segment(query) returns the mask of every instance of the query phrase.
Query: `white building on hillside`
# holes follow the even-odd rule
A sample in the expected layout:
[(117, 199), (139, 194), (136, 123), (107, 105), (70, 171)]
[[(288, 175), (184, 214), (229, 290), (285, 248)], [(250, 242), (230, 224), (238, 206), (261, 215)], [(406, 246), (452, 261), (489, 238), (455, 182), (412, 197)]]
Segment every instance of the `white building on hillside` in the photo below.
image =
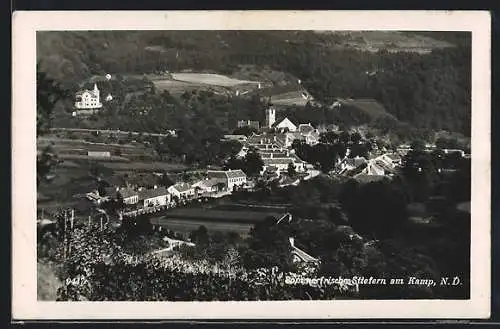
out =
[(97, 109), (102, 108), (102, 104), (100, 100), (100, 92), (95, 83), (93, 90), (86, 90), (76, 92), (76, 97), (75, 108), (80, 109)]

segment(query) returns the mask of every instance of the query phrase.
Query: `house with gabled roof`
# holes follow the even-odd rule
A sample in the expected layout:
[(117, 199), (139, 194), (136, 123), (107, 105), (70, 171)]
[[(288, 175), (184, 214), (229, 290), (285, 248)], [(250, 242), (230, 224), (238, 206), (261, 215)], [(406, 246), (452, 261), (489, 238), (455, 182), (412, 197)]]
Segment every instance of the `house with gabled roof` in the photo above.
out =
[(95, 83), (93, 90), (85, 89), (77, 92), (75, 96), (76, 100), (74, 105), (76, 109), (88, 110), (93, 109), (98, 109), (102, 108), (102, 104), (100, 100), (100, 91)]
[(261, 174), (262, 174), (268, 170), (268, 168), (272, 168), (278, 175), (282, 172), (286, 172), (290, 164), (294, 165), (296, 172), (302, 172), (306, 171), (306, 164), (304, 161), (300, 160), (295, 156), (290, 156), (283, 158), (267, 158), (263, 159), (264, 165)]
[(195, 192), (193, 186), (188, 183), (180, 182), (168, 187), (167, 191), (173, 196), (174, 196), (180, 199), (183, 198), (187, 198), (191, 197), (195, 195)]
[(192, 187), (196, 190), (202, 193), (214, 193), (219, 191), (218, 189), (218, 185), (220, 181), (214, 178), (208, 178), (199, 181), (193, 184)]
[(315, 128), (309, 123), (305, 124), (299, 124), (298, 128), (298, 132), (305, 135), (305, 134), (309, 134), (315, 131)]
[(144, 207), (163, 206), (167, 205), (170, 201), (170, 194), (165, 187), (161, 186), (162, 187), (155, 187), (156, 188), (142, 190), (138, 192), (138, 200), (142, 203)]
[(292, 259), (294, 263), (303, 263), (308, 264), (315, 265), (319, 264), (320, 260), (316, 258), (307, 253), (299, 248), (295, 246), (295, 242), (293, 237), (290, 237), (289, 240), (292, 250)]
[(208, 171), (207, 174), (208, 178), (216, 180), (218, 183), (225, 184), (227, 190), (232, 191), (236, 187), (241, 187), (247, 184), (247, 177), (245, 173), (240, 169), (235, 170), (215, 171)]
[(273, 124), (272, 127), (279, 130), (287, 130), (290, 132), (295, 132), (297, 129), (297, 127), (292, 121), (285, 117), (284, 119), (280, 121)]
[(132, 205), (133, 204), (137, 204), (139, 201), (139, 196), (138, 192), (132, 189), (128, 188), (122, 188), (117, 191), (117, 195), (123, 200), (124, 204), (128, 204)]

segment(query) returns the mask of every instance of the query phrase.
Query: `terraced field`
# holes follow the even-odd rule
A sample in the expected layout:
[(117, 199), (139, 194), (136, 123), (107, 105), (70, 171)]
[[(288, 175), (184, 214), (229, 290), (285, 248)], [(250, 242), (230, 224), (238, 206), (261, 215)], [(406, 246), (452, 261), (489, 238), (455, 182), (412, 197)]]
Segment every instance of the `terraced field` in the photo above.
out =
[(167, 212), (166, 216), (150, 219), (151, 225), (159, 225), (167, 229), (182, 233), (188, 233), (196, 229), (200, 226), (205, 226), (208, 231), (235, 232), (243, 236), (247, 235), (252, 227), (257, 223), (271, 216), (277, 219), (281, 217), (283, 213), (275, 209), (250, 209), (236, 206), (237, 207), (227, 207), (228, 210), (222, 210), (223, 207), (216, 209), (205, 209), (201, 208), (187, 209), (175, 209)]

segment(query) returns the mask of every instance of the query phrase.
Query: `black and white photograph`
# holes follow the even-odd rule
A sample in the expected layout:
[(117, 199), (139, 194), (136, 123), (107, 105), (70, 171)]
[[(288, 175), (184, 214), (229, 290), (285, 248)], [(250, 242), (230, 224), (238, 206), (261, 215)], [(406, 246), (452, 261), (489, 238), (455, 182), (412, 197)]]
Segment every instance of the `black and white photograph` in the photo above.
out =
[[(165, 28), (149, 22), (116, 28), (81, 27), (51, 28), (49, 23), (33, 33), (33, 65), (22, 69), (35, 78), (33, 85), (13, 86), (33, 95), (34, 103), (23, 109), (36, 123), (23, 122), (35, 139), (22, 142), (36, 153), (36, 164), (30, 165), (33, 174), (15, 170), (33, 185), (34, 210), (18, 222), (31, 227), (23, 239), (35, 238), (22, 248), (33, 248), (36, 301), (78, 305), (83, 302), (196, 302), (198, 312), (211, 302), (253, 302), (271, 307), (268, 302), (332, 302), (323, 308), (335, 308), (335, 303), (363, 301), (404, 303), (410, 301), (470, 302), (478, 294), (488, 316), (489, 258), (473, 262), (474, 253), (489, 256), (489, 184), (489, 162), (489, 100), (475, 101), (472, 94), (489, 96), (489, 76), (474, 76), (487, 84), (473, 84), (475, 62), (489, 62), (489, 52), (474, 60), (473, 40), (481, 40), (471, 28), (431, 29), (422, 24), (394, 29), (372, 28), (335, 25), (268, 27), (255, 19), (238, 22), (249, 26), (233, 27), (235, 18), (210, 28), (185, 15), (190, 27)], [(301, 304), (295, 304), (294, 316), (300, 318)], [(488, 29), (482, 38), (489, 44)], [(474, 22), (490, 16), (477, 15)], [(384, 316), (392, 316), (390, 306)]]

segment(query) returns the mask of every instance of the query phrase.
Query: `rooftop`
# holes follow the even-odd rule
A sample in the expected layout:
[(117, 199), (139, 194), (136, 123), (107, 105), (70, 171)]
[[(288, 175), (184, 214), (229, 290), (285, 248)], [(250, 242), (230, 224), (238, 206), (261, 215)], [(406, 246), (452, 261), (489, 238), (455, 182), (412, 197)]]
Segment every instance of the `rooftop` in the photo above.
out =
[(208, 171), (208, 175), (213, 178), (224, 178), (222, 179), (229, 178), (233, 178), (246, 177), (246, 174), (240, 169), (235, 169), (237, 170), (217, 171)]
[(142, 200), (148, 199), (160, 196), (167, 195), (168, 193), (167, 189), (166, 188), (162, 186), (157, 188), (144, 190), (139, 192), (138, 195), (139, 195), (139, 199)]
[(394, 161), (398, 161), (401, 160), (401, 156), (395, 153), (387, 153), (386, 156), (392, 160)]
[(138, 195), (138, 192), (128, 188), (122, 188), (124, 189), (120, 189), (118, 192), (121, 196), (123, 198), (128, 198), (133, 196)]
[(285, 158), (267, 158), (263, 159), (264, 165), (269, 166), (280, 164), (285, 164), (294, 163), (295, 161), (293, 158), (289, 157)]
[(312, 132), (314, 131), (314, 127), (309, 123), (307, 124), (299, 124), (298, 129), (299, 132), (303, 134), (307, 134)]
[(189, 190), (191, 189), (191, 185), (187, 183), (181, 182), (176, 184), (170, 187), (173, 188), (180, 192), (184, 192)]

